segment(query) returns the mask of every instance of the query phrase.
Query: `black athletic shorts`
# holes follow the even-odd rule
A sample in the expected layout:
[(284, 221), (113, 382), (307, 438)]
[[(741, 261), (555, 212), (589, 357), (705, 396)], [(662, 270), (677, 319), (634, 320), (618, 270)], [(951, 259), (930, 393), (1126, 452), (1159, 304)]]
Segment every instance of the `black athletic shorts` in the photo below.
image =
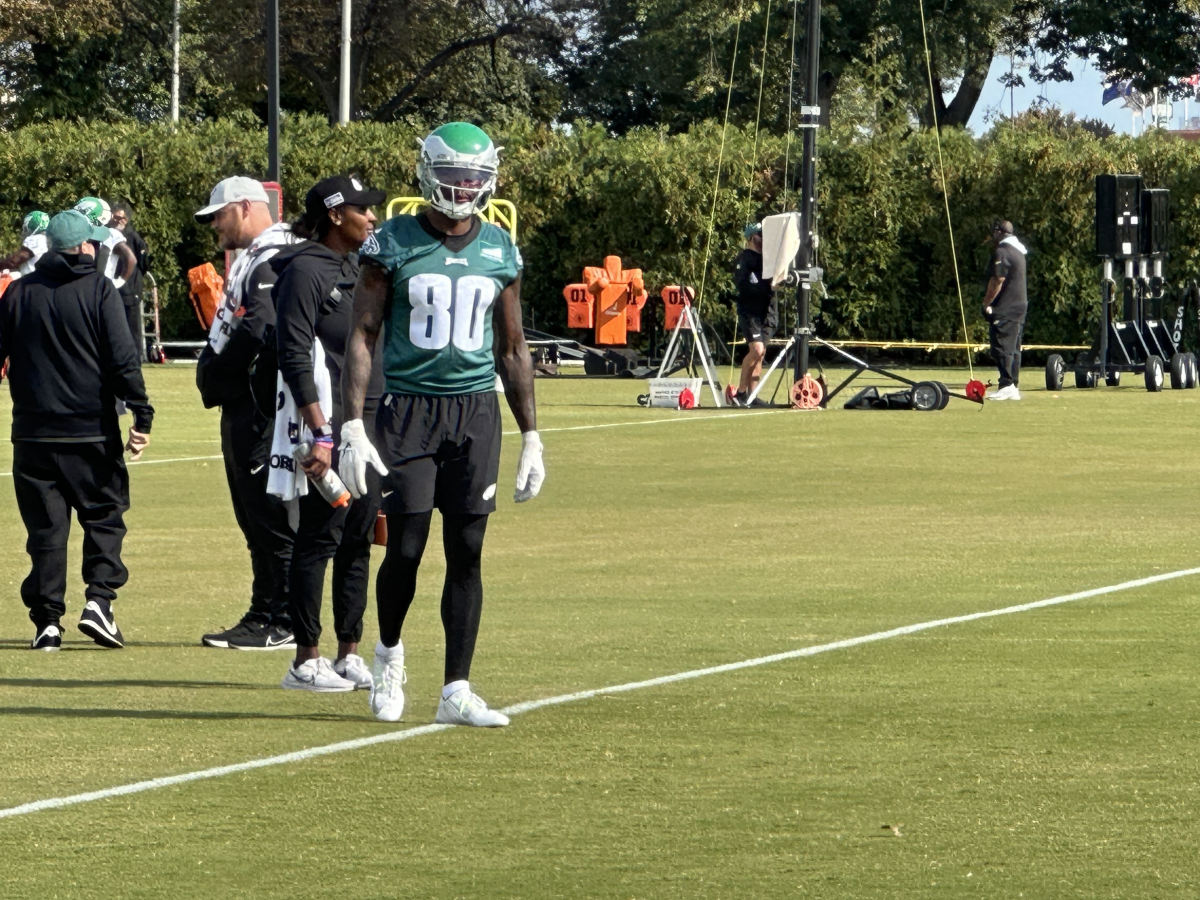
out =
[(391, 492), (383, 495), (383, 509), (386, 515), (427, 512), (437, 507), (442, 513), (474, 515), (494, 513), (501, 439), (500, 405), (494, 390), (479, 393), (447, 396), (385, 394), (381, 399), (376, 421), (376, 445), (389, 473)]
[(738, 324), (742, 334), (748, 342), (767, 342), (773, 337), (777, 326), (777, 315), (773, 305), (765, 313), (755, 310), (748, 310), (741, 306), (738, 307)]

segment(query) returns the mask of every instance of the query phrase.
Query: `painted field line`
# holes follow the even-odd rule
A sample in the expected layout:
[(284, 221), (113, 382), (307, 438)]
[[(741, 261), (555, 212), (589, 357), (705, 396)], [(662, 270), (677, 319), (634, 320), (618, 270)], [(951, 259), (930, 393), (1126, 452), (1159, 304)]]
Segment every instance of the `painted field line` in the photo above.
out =
[[(730, 417), (725, 413), (717, 413), (706, 415), (692, 415), (659, 419), (619, 422), (589, 425), (554, 427), (538, 429), (541, 434), (564, 432), (586, 431), (625, 427), (700, 421)], [(224, 456), (214, 455), (159, 459), (147, 459), (136, 462), (128, 462), (127, 466), (159, 465), (185, 462), (221, 460)], [(775, 413), (780, 410), (744, 411), (738, 418)], [(514, 437), (521, 433), (516, 430), (502, 432), (506, 436)], [(0, 472), (0, 477), (12, 477), (12, 471)]]
[[(131, 461), (126, 462), (127, 467), (137, 467), (149, 465), (158, 465), (187, 462), (223, 460), (223, 455), (213, 455), (159, 459), (146, 459), (135, 462)], [(0, 472), (0, 477), (12, 477), (12, 471)]]
[[(1200, 574), (1200, 568), (1190, 568), (1023, 604), (907, 625), (884, 631), (755, 658), (638, 681), (517, 703), (504, 708), (503, 712), (514, 715), (600, 696), (628, 692), (820, 654), (914, 634), (937, 628), (989, 618), (1015, 614), (1134, 589), (1157, 583)], [(0, 810), (1, 819), (122, 796), (279, 765), (301, 762), (323, 756), (406, 740), (456, 727), (448, 725), (428, 724), (415, 727), (244, 762), (153, 779), (79, 794), (36, 801)]]

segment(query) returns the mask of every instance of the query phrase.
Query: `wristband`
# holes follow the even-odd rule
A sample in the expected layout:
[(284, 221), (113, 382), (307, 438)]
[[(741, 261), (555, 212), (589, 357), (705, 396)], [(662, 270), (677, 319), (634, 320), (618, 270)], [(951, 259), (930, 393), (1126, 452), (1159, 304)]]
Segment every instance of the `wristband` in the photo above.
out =
[(324, 435), (315, 437), (313, 443), (325, 446), (332, 447), (334, 443), (334, 440), (332, 436), (325, 436)]

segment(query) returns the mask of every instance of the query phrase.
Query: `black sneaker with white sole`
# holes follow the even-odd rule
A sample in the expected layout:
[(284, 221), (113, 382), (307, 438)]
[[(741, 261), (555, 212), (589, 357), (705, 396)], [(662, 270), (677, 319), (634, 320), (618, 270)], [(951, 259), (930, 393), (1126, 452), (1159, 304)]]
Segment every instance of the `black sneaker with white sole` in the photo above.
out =
[(39, 628), (38, 632), (31, 643), (31, 650), (56, 651), (60, 649), (62, 641), (62, 632), (58, 622), (53, 622)]
[(236, 625), (224, 631), (202, 635), (202, 645), (214, 648), (263, 651), (295, 648), (295, 641), (291, 629), (246, 616)]
[(124, 638), (116, 624), (112, 613), (110, 604), (106, 601), (92, 599), (87, 601), (78, 625), (81, 631), (99, 645), (111, 649), (119, 649), (124, 647)]

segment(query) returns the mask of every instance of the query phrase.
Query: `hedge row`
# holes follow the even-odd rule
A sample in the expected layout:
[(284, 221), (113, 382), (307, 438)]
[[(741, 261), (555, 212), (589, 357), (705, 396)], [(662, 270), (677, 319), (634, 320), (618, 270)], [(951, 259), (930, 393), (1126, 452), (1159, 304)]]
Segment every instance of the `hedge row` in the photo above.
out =
[[(827, 295), (820, 299), (818, 332), (830, 338), (957, 341), (963, 334), (960, 290), (970, 339), (979, 341), (986, 331), (977, 311), (987, 254), (987, 224), (998, 215), (1010, 218), (1030, 250), (1028, 342), (1085, 343), (1094, 332), (1099, 296), (1093, 225), (1093, 178), (1101, 172), (1141, 171), (1150, 185), (1171, 188), (1172, 250), (1167, 277), (1178, 284), (1200, 275), (1200, 147), (1162, 134), (1099, 139), (1083, 130), (1055, 131), (1035, 124), (999, 128), (981, 140), (959, 130), (943, 134), (940, 147), (930, 131), (868, 136), (849, 130), (821, 134), (819, 167), (820, 263), (825, 270)], [(550, 332), (565, 333), (564, 285), (579, 280), (581, 269), (615, 253), (644, 271), (651, 290), (679, 281), (699, 286), (701, 314), (728, 331), (731, 272), (745, 222), (794, 206), (799, 142), (705, 123), (682, 135), (647, 130), (614, 139), (592, 125), (559, 130), (526, 123), (494, 130), (505, 151), (500, 194), (517, 204), (527, 272), (524, 291), (530, 324)], [(200, 336), (186, 297), (186, 269), (219, 256), (210, 230), (191, 219), (215, 181), (231, 173), (264, 175), (267, 135), (256, 123), (225, 120), (184, 127), (51, 124), (0, 134), (0, 249), (16, 246), (21, 216), (32, 207), (54, 212), (88, 193), (130, 200), (136, 226), (147, 239), (160, 289), (164, 337), (180, 339)], [(292, 217), (311, 183), (336, 171), (356, 171), (392, 196), (413, 194), (417, 131), (412, 126), (364, 123), (334, 128), (315, 118), (288, 117), (281, 133), (285, 208)]]

